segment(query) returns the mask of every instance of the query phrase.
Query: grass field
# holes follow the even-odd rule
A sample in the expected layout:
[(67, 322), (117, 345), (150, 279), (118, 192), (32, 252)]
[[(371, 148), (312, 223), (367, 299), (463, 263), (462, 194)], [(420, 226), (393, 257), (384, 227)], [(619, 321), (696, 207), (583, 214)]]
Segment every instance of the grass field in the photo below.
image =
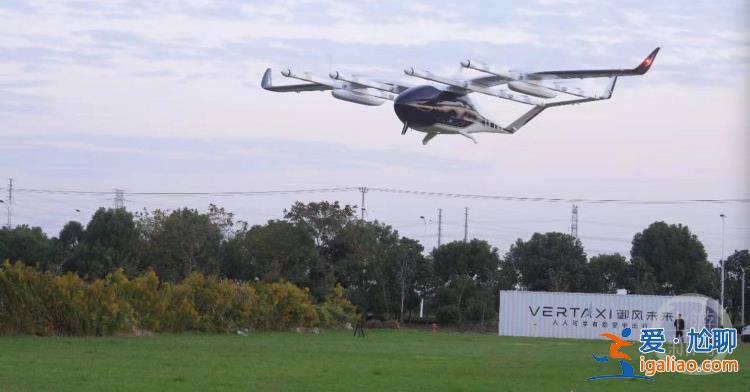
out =
[[(741, 373), (704, 376), (690, 376), (679, 374), (657, 375), (654, 381), (628, 380), (585, 381), (588, 376), (620, 372), (616, 363), (595, 363), (590, 354), (607, 354), (608, 342), (602, 341), (514, 338), (485, 335), (398, 330), (380, 331), (367, 330), (367, 338), (353, 338), (348, 331), (328, 332), (321, 335), (286, 333), (263, 333), (246, 336), (220, 335), (175, 335), (144, 337), (79, 338), (0, 337), (0, 391), (76, 391), (157, 390), (190, 391), (228, 390), (245, 391), (535, 391), (750, 391), (750, 363), (750, 345), (742, 343), (731, 357), (740, 361)], [(627, 350), (635, 358), (636, 349)], [(636, 359), (630, 363), (637, 369)]]

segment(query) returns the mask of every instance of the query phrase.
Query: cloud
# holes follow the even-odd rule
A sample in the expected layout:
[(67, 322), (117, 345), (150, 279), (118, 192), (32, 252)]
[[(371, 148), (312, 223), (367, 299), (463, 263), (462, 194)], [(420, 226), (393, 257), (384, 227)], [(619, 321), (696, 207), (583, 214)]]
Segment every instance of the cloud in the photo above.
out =
[(544, 9), (520, 8), (514, 9), (514, 13), (520, 16), (525, 17), (562, 17), (579, 18), (585, 16), (586, 12), (582, 9), (555, 10), (546, 8)]
[(2, 2), (0, 2), (0, 10), (4, 10), (8, 11), (24, 13), (33, 13), (37, 9), (27, 1), (21, 0), (5, 0)]
[(176, 72), (168, 70), (158, 70), (154, 71), (143, 71), (133, 72), (132, 75), (138, 77), (150, 78), (173, 77), (178, 75)]
[[(25, 93), (20, 93), (2, 89), (2, 84), (0, 84), (0, 114), (7, 115), (11, 114), (20, 115), (41, 115), (49, 112), (49, 104), (45, 99), (38, 95)], [(6, 86), (9, 87), (20, 87), (17, 85), (15, 86)]]
[(426, 170), (436, 166), (443, 166), (446, 172), (453, 172), (477, 169), (475, 165), (465, 160), (448, 160), (427, 155), (417, 156), (395, 149), (349, 147), (327, 141), (280, 141), (272, 139), (252, 138), (233, 139), (227, 138), (217, 140), (134, 136), (118, 136), (100, 137), (92, 135), (67, 134), (64, 138), (48, 134), (44, 137), (15, 135), (6, 136), (4, 159), (9, 162), (22, 156), (45, 155), (54, 152), (64, 157), (77, 156), (94, 161), (99, 168), (106, 171), (116, 170), (121, 161), (131, 160), (131, 169), (138, 170), (145, 169), (149, 166), (172, 170), (200, 170), (209, 162), (213, 171), (219, 168), (225, 173), (247, 170), (247, 167), (237, 166), (237, 162), (253, 162), (253, 170), (278, 171), (304, 167), (310, 170), (326, 171), (353, 170), (387, 170), (407, 166), (412, 170)]
[(637, 27), (642, 27), (646, 25), (650, 19), (648, 14), (638, 11), (630, 11), (624, 13), (625, 19), (628, 23)]
[[(366, 185), (477, 193), (583, 196), (681, 197), (704, 192), (708, 196), (741, 196), (748, 177), (747, 95), (738, 87), (747, 84), (749, 32), (738, 3), (655, 2), (624, 6), (588, 1), (556, 1), (493, 3), (437, 1), (343, 3), (331, 0), (292, 0), (253, 2), (194, 0), (114, 0), (105, 2), (3, 2), (0, 13), (0, 163), (5, 175), (39, 186), (105, 189), (267, 189)], [(327, 93), (277, 94), (261, 90), (258, 83), (265, 68), (287, 66), (324, 75), (332, 68), (376, 78), (403, 79), (402, 67), (413, 66), (452, 76), (463, 58), (477, 58), (495, 66), (526, 70), (634, 67), (655, 45), (663, 48), (653, 68), (644, 78), (622, 78), (611, 101), (547, 110), (515, 136), (480, 135), (478, 146), (458, 136), (441, 136), (422, 147), (422, 134), (410, 131), (403, 137), (391, 106), (363, 107), (337, 100)], [(471, 210), (473, 214), (514, 219), (558, 219), (559, 223), (525, 224), (501, 234), (475, 231), (499, 245), (541, 229), (559, 230), (569, 218), (568, 206), (477, 204)], [(388, 198), (369, 193), (373, 217), (397, 219), (442, 208), (461, 214), (466, 201)], [(654, 216), (710, 228), (707, 210), (614, 211), (587, 206), (586, 213), (637, 226)], [(525, 108), (486, 97), (486, 111), (504, 125), (518, 116)], [(255, 204), (241, 200), (230, 206), (242, 213), (251, 203), (264, 213), (281, 211), (290, 200), (264, 200)], [(611, 232), (600, 237), (625, 238), (633, 233)], [(425, 236), (423, 226), (416, 229), (405, 233)], [(169, 207), (193, 201), (169, 200)], [(160, 205), (158, 200), (143, 200), (143, 205)], [(721, 160), (695, 159), (721, 155)]]
[[(515, 46), (525, 47), (527, 53), (565, 59), (566, 54), (596, 54), (598, 61), (640, 43), (674, 48), (675, 60), (659, 61), (660, 65), (685, 65), (691, 62), (705, 71), (715, 67), (717, 71), (738, 71), (747, 66), (747, 32), (726, 23), (716, 32), (706, 30), (716, 25), (708, 14), (704, 29), (695, 29), (690, 22), (668, 17), (671, 13), (652, 13), (642, 10), (625, 10), (625, 18), (619, 18), (608, 9), (595, 3), (587, 3), (585, 10), (576, 2), (545, 2), (537, 8), (521, 7), (513, 9), (522, 18), (498, 19), (493, 7), (477, 7), (485, 12), (474, 15), (475, 8), (451, 8), (450, 4), (410, 3), (404, 5), (391, 3), (376, 7), (361, 3), (356, 5), (325, 1), (280, 1), (259, 6), (230, 2), (189, 1), (153, 4), (149, 2), (95, 4), (86, 2), (40, 5), (40, 16), (18, 15), (9, 18), (2, 28), (13, 34), (10, 44), (0, 49), (0, 58), (47, 67), (86, 64), (93, 67), (120, 65), (126, 67), (134, 60), (232, 63), (272, 61), (288, 58), (295, 63), (334, 54), (336, 59), (341, 47), (367, 45), (372, 49), (362, 55), (379, 52), (359, 65), (365, 66), (395, 58), (402, 49), (417, 51), (425, 47), (444, 47), (485, 48), (483, 53), (502, 52)], [(226, 19), (200, 13), (205, 8), (219, 9), (228, 14)], [(593, 59), (585, 58), (589, 66), (597, 66)], [(128, 14), (128, 17), (114, 17), (111, 13)], [(529, 17), (541, 19), (529, 24)], [(449, 31), (451, 34), (434, 34), (438, 31)], [(38, 43), (30, 45), (22, 40)], [(50, 18), (61, 13), (61, 18)]]

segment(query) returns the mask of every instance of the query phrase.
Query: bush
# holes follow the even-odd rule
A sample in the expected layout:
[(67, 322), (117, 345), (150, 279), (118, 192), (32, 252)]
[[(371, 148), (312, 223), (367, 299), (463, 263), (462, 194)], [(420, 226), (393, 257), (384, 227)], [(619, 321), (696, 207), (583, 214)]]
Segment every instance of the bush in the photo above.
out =
[(483, 304), (480, 302), (470, 302), (464, 310), (464, 319), (470, 321), (474, 323), (480, 323), (483, 319), (485, 323), (486, 322), (495, 320), (497, 318), (497, 314), (491, 305)]
[(7, 333), (47, 334), (51, 331), (52, 315), (47, 305), (49, 286), (51, 275), (46, 273), (40, 273), (20, 262), (12, 265), (6, 261), (0, 270), (0, 331)]
[(170, 290), (164, 286), (160, 287), (159, 279), (153, 270), (150, 270), (145, 273), (129, 281), (124, 282), (121, 295), (130, 303), (136, 317), (135, 323), (135, 327), (141, 330), (157, 331), (161, 329), (162, 325), (165, 321), (165, 316), (169, 307), (169, 302), (170, 296), (164, 294)]
[(458, 325), (460, 321), (461, 317), (461, 313), (458, 307), (454, 305), (445, 305), (438, 308), (436, 315), (436, 320), (439, 324), (448, 325)]
[(333, 295), (317, 306), (308, 291), (287, 282), (271, 283), (246, 283), (193, 273), (177, 284), (161, 283), (153, 270), (129, 280), (121, 268), (104, 278), (88, 282), (73, 274), (58, 276), (36, 270), (19, 262), (12, 264), (6, 262), (0, 268), (0, 333), (21, 333), (43, 335), (109, 335), (119, 333), (134, 333), (139, 331), (166, 332), (198, 331), (209, 332), (233, 332), (240, 329), (287, 330), (293, 327), (339, 326), (357, 319), (355, 307), (343, 297), (343, 290), (338, 286)]
[(308, 290), (299, 288), (288, 282), (281, 283), (262, 283), (258, 284), (259, 299), (258, 316), (257, 324), (260, 329), (279, 330), (288, 329), (292, 327), (301, 326), (309, 327), (318, 325), (319, 321), (318, 315)]
[(354, 324), (358, 318), (356, 308), (357, 307), (345, 298), (344, 289), (340, 284), (336, 284), (332, 294), (323, 301), (317, 309), (320, 326), (324, 327), (341, 326), (347, 323)]

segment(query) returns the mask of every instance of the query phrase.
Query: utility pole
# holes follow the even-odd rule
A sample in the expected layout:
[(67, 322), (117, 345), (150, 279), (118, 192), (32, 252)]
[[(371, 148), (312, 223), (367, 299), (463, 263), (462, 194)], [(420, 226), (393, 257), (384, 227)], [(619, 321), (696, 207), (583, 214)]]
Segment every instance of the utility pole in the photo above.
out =
[(725, 218), (726, 218), (725, 214), (720, 214), (722, 221), (722, 243), (721, 248), (722, 246), (721, 253), (721, 290), (720, 299), (722, 311), (724, 311), (725, 307), (725, 301), (724, 303), (725, 295), (725, 271), (724, 248), (724, 244), (725, 222)]
[(9, 180), (8, 194), (7, 207), (7, 226), (8, 230), (12, 230), (12, 214), (13, 192), (13, 180), (11, 177)]
[(468, 238), (468, 207), (465, 207), (465, 213), (464, 232), (464, 242), (467, 242)]
[(364, 216), (366, 208), (365, 207), (365, 195), (368, 191), (368, 187), (359, 187), (359, 191), (361, 192), (361, 206), (360, 210), (361, 214), (361, 220), (364, 221)]
[(572, 206), (571, 228), (571, 236), (578, 238), (578, 208), (577, 204)]
[(742, 286), (741, 295), (742, 299), (741, 303), (742, 311), (741, 321), (743, 322), (741, 324), (744, 328), (745, 324), (745, 296), (746, 274), (746, 268), (743, 267), (742, 272)]
[(114, 207), (115, 209), (124, 208), (124, 190), (120, 189), (114, 189), (115, 193), (114, 203)]
[(442, 210), (441, 208), (437, 211), (439, 211), (438, 218), (438, 240), (437, 242), (439, 248), (441, 246), (442, 226)]

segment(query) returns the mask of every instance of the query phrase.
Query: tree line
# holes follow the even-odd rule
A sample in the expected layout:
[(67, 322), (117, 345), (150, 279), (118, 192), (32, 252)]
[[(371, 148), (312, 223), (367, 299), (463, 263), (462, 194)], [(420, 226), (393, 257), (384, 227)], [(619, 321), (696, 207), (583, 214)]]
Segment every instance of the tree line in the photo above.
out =
[[(19, 226), (0, 230), (0, 260), (21, 261), (57, 275), (74, 273), (86, 279), (98, 279), (120, 268), (132, 276), (153, 270), (163, 282), (178, 282), (194, 272), (240, 281), (267, 282), (287, 281), (309, 290), (315, 300), (322, 301), (333, 293), (338, 283), (343, 287), (346, 297), (363, 312), (403, 320), (413, 319), (423, 299), (428, 315), (444, 323), (480, 323), (497, 318), (497, 292), (501, 289), (605, 293), (627, 288), (629, 293), (674, 295), (686, 293), (698, 293), (717, 298), (719, 291), (719, 271), (709, 262), (703, 245), (687, 226), (656, 221), (633, 237), (629, 258), (616, 253), (588, 257), (579, 239), (560, 232), (535, 233), (528, 240), (518, 239), (503, 255), (486, 241), (476, 239), (446, 243), (427, 252), (419, 241), (402, 236), (387, 223), (357, 219), (357, 207), (323, 201), (307, 203), (297, 202), (283, 212), (283, 218), (252, 226), (236, 219), (232, 213), (212, 204), (205, 212), (189, 208), (132, 212), (122, 209), (98, 209), (86, 225), (73, 221), (67, 223), (56, 237), (49, 238), (39, 227)], [(739, 315), (741, 271), (750, 267), (748, 250), (734, 252), (727, 260), (726, 304), (731, 314)]]

